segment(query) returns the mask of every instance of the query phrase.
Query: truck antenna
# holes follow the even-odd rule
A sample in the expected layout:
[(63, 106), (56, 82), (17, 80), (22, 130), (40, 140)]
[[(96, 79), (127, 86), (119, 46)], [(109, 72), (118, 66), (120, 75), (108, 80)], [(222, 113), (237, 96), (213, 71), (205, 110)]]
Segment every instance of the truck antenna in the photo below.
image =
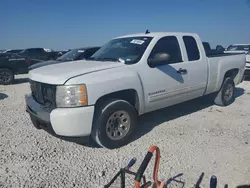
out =
[(145, 34), (149, 34), (150, 33), (148, 29), (147, 29), (145, 33)]

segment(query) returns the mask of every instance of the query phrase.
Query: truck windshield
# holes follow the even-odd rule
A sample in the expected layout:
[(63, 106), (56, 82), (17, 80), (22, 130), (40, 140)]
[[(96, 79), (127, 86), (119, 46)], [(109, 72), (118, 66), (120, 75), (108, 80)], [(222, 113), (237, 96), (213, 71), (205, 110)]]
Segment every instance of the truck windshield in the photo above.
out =
[(250, 51), (246, 54), (250, 55)]
[(95, 53), (89, 58), (90, 60), (105, 61), (120, 61), (121, 59), (127, 63), (135, 63), (139, 61), (144, 53), (146, 49), (153, 37), (146, 37), (142, 36), (140, 37), (132, 37), (120, 38), (114, 39), (107, 43), (103, 46)]
[(250, 49), (250, 45), (230, 45), (227, 49), (227, 51), (249, 51)]
[(62, 61), (70, 61), (77, 60), (79, 57), (84, 51), (83, 49), (73, 49), (71, 50), (58, 58), (57, 60)]

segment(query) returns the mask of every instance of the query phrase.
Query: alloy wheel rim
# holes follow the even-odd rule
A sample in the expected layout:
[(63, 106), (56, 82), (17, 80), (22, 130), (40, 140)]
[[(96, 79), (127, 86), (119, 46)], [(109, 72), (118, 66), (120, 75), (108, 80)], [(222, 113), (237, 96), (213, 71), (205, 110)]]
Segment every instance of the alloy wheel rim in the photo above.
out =
[(224, 97), (225, 100), (228, 101), (233, 97), (233, 91), (234, 89), (232, 84), (228, 84), (225, 90)]
[(122, 110), (119, 110), (110, 115), (106, 124), (106, 133), (108, 137), (112, 140), (119, 140), (126, 136), (130, 129), (131, 124), (131, 120), (129, 114), (126, 112)]
[(5, 71), (1, 71), (0, 74), (0, 81), (5, 82), (6, 82), (10, 81), (11, 77), (11, 74), (10, 73)]

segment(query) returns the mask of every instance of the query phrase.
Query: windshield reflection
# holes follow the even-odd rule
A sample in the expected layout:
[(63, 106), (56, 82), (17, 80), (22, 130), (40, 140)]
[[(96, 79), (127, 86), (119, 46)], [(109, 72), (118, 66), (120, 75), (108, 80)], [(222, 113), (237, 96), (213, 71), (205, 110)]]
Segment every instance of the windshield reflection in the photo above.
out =
[(77, 60), (84, 51), (83, 49), (73, 49), (71, 50), (58, 58), (57, 60), (60, 61), (70, 61)]
[(128, 63), (134, 63), (138, 62), (144, 53), (147, 47), (152, 39), (152, 37), (128, 37), (124, 38), (120, 38), (114, 39), (107, 43), (103, 46), (94, 54), (89, 58), (90, 60), (109, 61), (123, 62), (124, 61)]

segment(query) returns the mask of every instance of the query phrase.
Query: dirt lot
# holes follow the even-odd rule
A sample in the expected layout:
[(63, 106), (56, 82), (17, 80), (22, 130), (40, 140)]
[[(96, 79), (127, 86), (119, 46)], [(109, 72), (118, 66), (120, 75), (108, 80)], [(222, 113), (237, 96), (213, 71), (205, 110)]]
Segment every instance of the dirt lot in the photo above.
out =
[[(38, 130), (33, 127), (25, 110), (24, 94), (29, 93), (29, 86), (25, 76), (20, 76), (12, 86), (0, 86), (0, 187), (94, 187), (100, 187), (109, 180), (120, 167), (125, 165), (130, 158), (137, 157), (138, 162), (132, 169), (137, 169), (149, 147), (156, 143), (161, 150), (160, 178), (166, 181), (173, 176), (183, 173), (181, 177), (176, 179), (185, 183), (185, 187), (193, 187), (203, 171), (205, 175), (200, 187), (208, 187), (210, 175), (218, 176), (218, 183), (221, 188), (225, 183), (231, 187), (244, 184), (250, 184), (250, 85), (250, 81), (245, 81), (237, 87), (236, 100), (231, 106), (223, 108), (215, 106), (205, 99), (199, 99), (144, 115), (140, 119), (137, 132), (133, 142), (126, 146), (115, 150), (109, 150), (101, 148), (93, 148), (62, 140), (54, 137), (42, 130)], [(182, 184), (172, 181), (168, 187), (182, 187)], [(151, 162), (145, 175), (150, 175), (152, 170), (153, 162)]]

